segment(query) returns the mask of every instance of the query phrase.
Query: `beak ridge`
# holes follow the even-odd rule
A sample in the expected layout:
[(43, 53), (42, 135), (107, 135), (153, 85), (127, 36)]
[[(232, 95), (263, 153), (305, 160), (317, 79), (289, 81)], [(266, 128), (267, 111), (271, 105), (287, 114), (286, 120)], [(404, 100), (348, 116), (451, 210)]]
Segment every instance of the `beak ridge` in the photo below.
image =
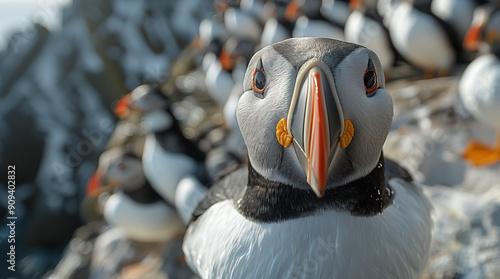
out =
[(476, 51), (479, 47), (479, 39), (482, 28), (482, 26), (478, 25), (472, 25), (467, 32), (463, 43), (463, 47), (467, 50), (472, 51)]
[(286, 124), (287, 133), (291, 136), (296, 155), (307, 177), (307, 182), (318, 197), (323, 197), (328, 177), (328, 170), (340, 144), (339, 139), (344, 129), (344, 119), (341, 105), (335, 87), (333, 76), (330, 69), (319, 59), (314, 59), (303, 65), (298, 73)]
[(328, 127), (328, 117), (326, 114), (326, 107), (321, 76), (317, 69), (313, 68), (310, 74), (310, 82), (309, 86), (311, 102), (311, 111), (309, 129), (309, 135), (306, 139), (307, 144), (306, 149), (308, 160), (307, 180), (319, 198), (324, 195), (327, 176), (328, 160), (330, 141)]

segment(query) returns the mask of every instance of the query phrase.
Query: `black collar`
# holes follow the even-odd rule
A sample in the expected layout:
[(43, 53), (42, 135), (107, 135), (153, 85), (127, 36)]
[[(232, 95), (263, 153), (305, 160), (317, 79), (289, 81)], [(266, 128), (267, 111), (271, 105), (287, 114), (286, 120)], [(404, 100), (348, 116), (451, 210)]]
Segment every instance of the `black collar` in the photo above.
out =
[(153, 188), (150, 184), (148, 180), (144, 185), (137, 189), (131, 190), (123, 190), (124, 194), (126, 195), (136, 202), (142, 204), (148, 204), (163, 200), (163, 199)]
[(312, 190), (303, 190), (278, 182), (268, 180), (256, 171), (249, 162), (248, 169), (248, 182), (245, 193), (242, 198), (234, 201), (239, 212), (248, 219), (259, 222), (278, 222), (310, 215), (319, 210), (330, 209), (342, 211), (346, 211), (355, 216), (372, 216), (382, 212), (388, 206), (392, 203), (393, 191), (386, 182), (385, 175), (385, 167), (383, 155), (381, 154), (378, 164), (369, 174), (364, 177), (344, 185), (327, 190), (322, 198), (318, 198)]

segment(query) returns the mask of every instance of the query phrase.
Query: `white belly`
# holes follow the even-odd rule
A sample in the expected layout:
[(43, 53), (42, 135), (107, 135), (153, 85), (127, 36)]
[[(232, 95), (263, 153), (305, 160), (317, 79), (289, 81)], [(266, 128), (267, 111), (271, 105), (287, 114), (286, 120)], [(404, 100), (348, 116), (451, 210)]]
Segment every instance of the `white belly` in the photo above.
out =
[(426, 262), (430, 244), (431, 223), (429, 202), (421, 194), (403, 187), (397, 187), (395, 203), (386, 209), (383, 213), (373, 217), (355, 217), (345, 212), (329, 211), (319, 212), (307, 217), (275, 223), (257, 223), (247, 220), (234, 209), (233, 201), (225, 201), (214, 205), (188, 228), (183, 244), (183, 248), (188, 264), (203, 278), (385, 278), (418, 278)]
[(149, 134), (146, 139), (142, 160), (144, 173), (146, 177), (150, 182), (152, 187), (166, 200), (171, 204), (175, 204), (175, 192), (178, 184), (181, 179), (196, 172), (197, 168), (196, 162), (188, 156), (180, 153), (176, 153), (165, 151), (156, 140), (154, 134)]
[(460, 96), (466, 108), (476, 117), (485, 123), (500, 131), (500, 60), (493, 55), (489, 54), (480, 57), (470, 63), (464, 72), (460, 81), (459, 88)]
[(412, 7), (407, 3), (401, 3), (394, 12), (393, 17), (389, 25), (392, 40), (395, 47), (409, 62), (425, 70), (435, 71), (437, 70), (441, 71), (448, 70), (452, 67), (455, 61), (455, 52), (449, 41), (445, 32), (436, 20), (431, 16), (418, 11)]
[(182, 233), (184, 226), (174, 209), (162, 201), (149, 204), (140, 204), (135, 202), (124, 194), (120, 192), (112, 195), (106, 202), (104, 209), (104, 216), (107, 222), (113, 226), (123, 229), (129, 238), (134, 240), (150, 242), (165, 241)]

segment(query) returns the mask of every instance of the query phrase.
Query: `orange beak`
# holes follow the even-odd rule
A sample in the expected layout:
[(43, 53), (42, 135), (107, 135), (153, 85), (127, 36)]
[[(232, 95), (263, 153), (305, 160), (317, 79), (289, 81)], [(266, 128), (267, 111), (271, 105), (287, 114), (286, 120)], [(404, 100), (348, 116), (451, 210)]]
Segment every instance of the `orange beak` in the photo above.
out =
[(477, 51), (479, 47), (480, 36), (483, 26), (481, 25), (473, 24), (468, 30), (465, 37), (463, 44), (464, 49), (471, 51)]
[(299, 10), (299, 6), (292, 0), (287, 6), (285, 10), (284, 17), (286, 20), (291, 22), (295, 20), (297, 18)]
[(234, 62), (229, 53), (223, 48), (220, 53), (219, 56), (220, 61), (223, 69), (227, 71), (231, 71), (234, 67)]
[(220, 1), (216, 1), (214, 4), (215, 11), (221, 13), (225, 12), (228, 8), (229, 6), (226, 2), (226, 1), (221, 0), (223, 1), (218, 0)]
[(115, 115), (116, 115), (121, 118), (125, 118), (130, 114), (129, 105), (130, 104), (132, 100), (131, 93), (129, 93), (125, 95), (116, 103), (114, 110)]
[(88, 181), (87, 183), (86, 192), (87, 196), (94, 198), (98, 196), (102, 193), (101, 187), (101, 180), (102, 176), (98, 170), (96, 170), (91, 176)]
[(290, 131), (290, 134), (293, 138), (293, 144), (296, 155), (306, 175), (307, 182), (318, 197), (323, 197), (328, 178), (328, 171), (337, 151), (344, 128), (344, 118), (334, 81), (333, 76), (327, 66), (318, 61), (314, 61), (303, 68), (300, 69), (296, 82), (294, 93), (286, 123), (286, 131)]
[(328, 120), (326, 109), (326, 105), (323, 94), (322, 81), (319, 72), (312, 72), (310, 79), (311, 84), (310, 88), (312, 91), (311, 101), (312, 101), (310, 124), (309, 125), (309, 143), (307, 147), (308, 161), (307, 181), (319, 197), (323, 197), (327, 178), (328, 158), (330, 141), (329, 137)]
[(362, 6), (362, 1), (360, 0), (350, 0), (349, 3), (349, 7), (353, 10), (355, 10)]

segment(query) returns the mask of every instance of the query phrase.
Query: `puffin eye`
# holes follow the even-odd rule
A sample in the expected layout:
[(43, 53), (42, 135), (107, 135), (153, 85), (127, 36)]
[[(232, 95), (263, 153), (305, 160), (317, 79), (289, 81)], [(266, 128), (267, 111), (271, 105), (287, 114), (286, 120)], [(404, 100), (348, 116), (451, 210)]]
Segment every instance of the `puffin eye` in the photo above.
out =
[(363, 81), (367, 96), (370, 97), (374, 95), (377, 88), (378, 87), (376, 70), (375, 70), (373, 62), (370, 58), (368, 62), (367, 68), (364, 74)]
[(252, 87), (254, 91), (258, 93), (263, 94), (267, 84), (267, 81), (266, 74), (262, 65), (262, 62), (260, 58), (259, 61), (255, 70), (253, 74), (252, 83)]

